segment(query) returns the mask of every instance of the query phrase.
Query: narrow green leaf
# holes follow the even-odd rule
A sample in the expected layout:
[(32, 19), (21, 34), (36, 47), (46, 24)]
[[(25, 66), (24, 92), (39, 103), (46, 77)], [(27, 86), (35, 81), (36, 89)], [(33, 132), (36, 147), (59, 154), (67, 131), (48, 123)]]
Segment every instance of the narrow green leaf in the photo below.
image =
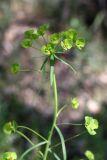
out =
[(72, 69), (75, 74), (76, 72), (76, 70), (71, 66), (72, 65), (68, 63), (55, 55), (54, 55), (56, 59), (57, 59), (63, 63), (64, 64), (68, 66)]
[(28, 149), (23, 153), (19, 159), (20, 160), (21, 160), (30, 152), (34, 150), (34, 149), (43, 145), (47, 143), (45, 142), (41, 142)]
[(48, 61), (48, 57), (46, 57), (40, 69), (41, 70), (42, 70), (44, 66), (47, 62)]
[(62, 147), (63, 156), (63, 160), (67, 160), (67, 155), (66, 150), (65, 141), (63, 136), (60, 130), (56, 125), (55, 127), (59, 135), (61, 141)]
[(61, 160), (59, 156), (54, 152), (50, 149), (49, 148), (49, 152), (52, 153), (56, 160)]

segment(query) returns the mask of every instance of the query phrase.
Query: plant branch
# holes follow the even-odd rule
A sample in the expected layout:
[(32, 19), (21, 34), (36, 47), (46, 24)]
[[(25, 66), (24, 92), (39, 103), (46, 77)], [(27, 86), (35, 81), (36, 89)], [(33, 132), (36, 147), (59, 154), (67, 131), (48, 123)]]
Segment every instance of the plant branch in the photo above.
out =
[(18, 128), (21, 128), (26, 129), (30, 131), (35, 134), (35, 135), (39, 137), (45, 141), (47, 141), (47, 139), (46, 139), (41, 135), (37, 132), (28, 127), (24, 126), (18, 126)]
[(55, 104), (54, 109), (54, 117), (53, 122), (49, 135), (48, 139), (48, 143), (46, 145), (44, 156), (43, 160), (47, 160), (49, 149), (51, 142), (52, 137), (54, 129), (56, 125), (57, 118), (58, 104), (58, 100), (57, 89), (57, 85), (55, 73), (54, 72), (53, 86), (54, 90), (53, 88), (54, 92), (54, 104), (55, 102), (54, 106)]

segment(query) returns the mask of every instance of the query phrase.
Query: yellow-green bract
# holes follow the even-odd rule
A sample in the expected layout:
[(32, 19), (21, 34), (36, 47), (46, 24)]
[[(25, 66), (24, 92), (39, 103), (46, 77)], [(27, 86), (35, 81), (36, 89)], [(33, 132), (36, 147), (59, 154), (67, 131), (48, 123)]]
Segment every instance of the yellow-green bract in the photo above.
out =
[(85, 40), (81, 38), (80, 38), (76, 40), (76, 44), (77, 48), (81, 50), (83, 47), (84, 49), (85, 44)]
[(95, 160), (95, 156), (94, 155), (90, 150), (86, 150), (85, 152), (85, 156), (89, 159), (87, 160)]
[(5, 134), (9, 134), (9, 135), (16, 131), (17, 127), (17, 125), (15, 121), (11, 121), (13, 122), (8, 122), (3, 126), (3, 130)]
[(73, 46), (73, 41), (70, 39), (63, 39), (65, 40), (61, 41), (61, 46), (64, 50), (68, 50), (72, 48)]
[(17, 154), (14, 152), (5, 152), (2, 157), (2, 160), (16, 160), (17, 158)]
[(41, 51), (46, 55), (54, 54), (55, 52), (55, 48), (53, 44), (52, 43), (48, 43), (48, 44), (42, 46)]
[(98, 120), (93, 118), (94, 117), (85, 116), (85, 126), (87, 130), (90, 135), (95, 135), (96, 133), (96, 131), (94, 130), (98, 129), (99, 125)]

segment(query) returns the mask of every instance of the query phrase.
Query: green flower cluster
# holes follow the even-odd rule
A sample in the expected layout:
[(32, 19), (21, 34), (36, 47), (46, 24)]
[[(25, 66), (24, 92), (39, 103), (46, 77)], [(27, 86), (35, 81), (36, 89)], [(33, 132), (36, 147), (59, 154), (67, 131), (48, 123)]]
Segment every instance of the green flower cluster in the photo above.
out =
[[(51, 34), (49, 40), (50, 40), (48, 44), (47, 44), (42, 47), (42, 52), (47, 55), (54, 54), (58, 52), (60, 51), (58, 50), (64, 51), (64, 52), (71, 49), (72, 47), (76, 47), (81, 50), (83, 47), (84, 49), (85, 44), (85, 40), (81, 38), (79, 38), (77, 32), (73, 29), (68, 29), (67, 31), (58, 33)], [(51, 49), (48, 45), (49, 44), (50, 46), (51, 44)]]
[(31, 29), (24, 32), (24, 38), (21, 43), (22, 47), (24, 48), (28, 48), (32, 47), (33, 43), (34, 42), (41, 36), (43, 36), (45, 34), (49, 27), (50, 26), (45, 24), (41, 26), (37, 29)]
[[(64, 51), (66, 51), (72, 48), (72, 47), (76, 47), (81, 50), (83, 47), (84, 49), (85, 44), (85, 40), (82, 38), (80, 38), (75, 30), (71, 28), (72, 29), (69, 29), (64, 32), (54, 33), (49, 36), (49, 42), (41, 47), (41, 50), (44, 54), (49, 56), (49, 55), (57, 53), (59, 50)], [(44, 34), (48, 31), (49, 25), (43, 24), (45, 25), (40, 26), (37, 30), (33, 29), (28, 30), (24, 32), (24, 38), (21, 44), (22, 44), (22, 47), (27, 48), (32, 47), (34, 41), (38, 39), (40, 36), (44, 36)]]

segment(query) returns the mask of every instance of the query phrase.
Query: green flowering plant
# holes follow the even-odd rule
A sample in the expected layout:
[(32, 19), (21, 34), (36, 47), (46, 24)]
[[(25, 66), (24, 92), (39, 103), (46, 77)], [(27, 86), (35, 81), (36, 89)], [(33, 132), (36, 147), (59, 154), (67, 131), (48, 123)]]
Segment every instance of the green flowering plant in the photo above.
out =
[[(72, 28), (70, 28), (67, 30), (58, 33), (54, 33), (48, 36), (48, 41), (44, 36), (46, 35), (49, 28), (49, 25), (45, 24), (35, 29), (29, 29), (26, 31), (24, 33), (23, 39), (21, 43), (21, 46), (26, 49), (31, 47), (36, 49), (34, 45), (36, 41), (40, 38), (43, 38), (44, 42), (44, 43), (39, 49), (40, 52), (41, 50), (41, 54), (45, 57), (43, 62), (39, 70), (44, 72), (47, 63), (51, 64), (50, 65), (50, 84), (54, 93), (54, 116), (52, 125), (47, 138), (44, 137), (39, 133), (26, 126), (22, 126), (18, 125), (15, 121), (9, 122), (6, 123), (3, 128), (4, 133), (9, 135), (13, 133), (17, 133), (18, 134), (28, 141), (31, 145), (31, 147), (22, 154), (20, 158), (17, 159), (22, 160), (23, 160), (28, 153), (37, 148), (45, 144), (44, 151), (43, 153), (41, 150), (38, 150), (38, 154), (39, 154), (41, 159), (46, 160), (48, 160), (49, 153), (53, 155), (56, 160), (62, 160), (54, 151), (53, 148), (57, 147), (57, 146), (61, 145), (62, 149), (63, 160), (68, 160), (67, 159), (67, 153), (65, 143), (74, 137), (67, 138), (69, 139), (64, 139), (64, 137), (59, 127), (59, 125), (84, 125), (90, 135), (95, 135), (96, 133), (95, 129), (98, 129), (99, 125), (98, 121), (92, 117), (85, 116), (85, 122), (86, 123), (82, 124), (62, 123), (58, 124), (57, 119), (62, 111), (67, 107), (70, 105), (74, 110), (79, 108), (79, 100), (75, 97), (71, 100), (69, 105), (64, 105), (63, 107), (59, 108), (58, 98), (57, 83), (55, 69), (55, 61), (59, 61), (64, 64), (71, 68), (74, 73), (76, 72), (72, 65), (63, 59), (62, 58), (62, 54), (68, 54), (70, 49), (75, 48), (82, 50), (85, 46), (85, 42), (84, 38), (80, 37), (76, 30)], [(39, 137), (42, 141), (40, 143), (36, 144), (31, 141), (21, 130), (21, 129), (25, 129)], [(25, 70), (27, 69), (23, 70), (21, 67), (18, 63), (14, 63), (11, 67), (11, 72), (15, 74), (21, 71), (27, 71)], [(52, 140), (54, 129), (58, 134), (61, 142), (53, 146), (52, 144)], [(9, 154), (12, 152), (6, 152), (8, 153), (4, 153), (4, 154), (6, 158), (2, 160), (16, 160), (18, 155), (14, 154)], [(85, 156), (90, 160), (95, 160), (91, 158), (93, 158), (93, 154), (91, 152), (87, 151), (86, 153), (85, 151)], [(77, 135), (78, 136), (82, 134)]]

